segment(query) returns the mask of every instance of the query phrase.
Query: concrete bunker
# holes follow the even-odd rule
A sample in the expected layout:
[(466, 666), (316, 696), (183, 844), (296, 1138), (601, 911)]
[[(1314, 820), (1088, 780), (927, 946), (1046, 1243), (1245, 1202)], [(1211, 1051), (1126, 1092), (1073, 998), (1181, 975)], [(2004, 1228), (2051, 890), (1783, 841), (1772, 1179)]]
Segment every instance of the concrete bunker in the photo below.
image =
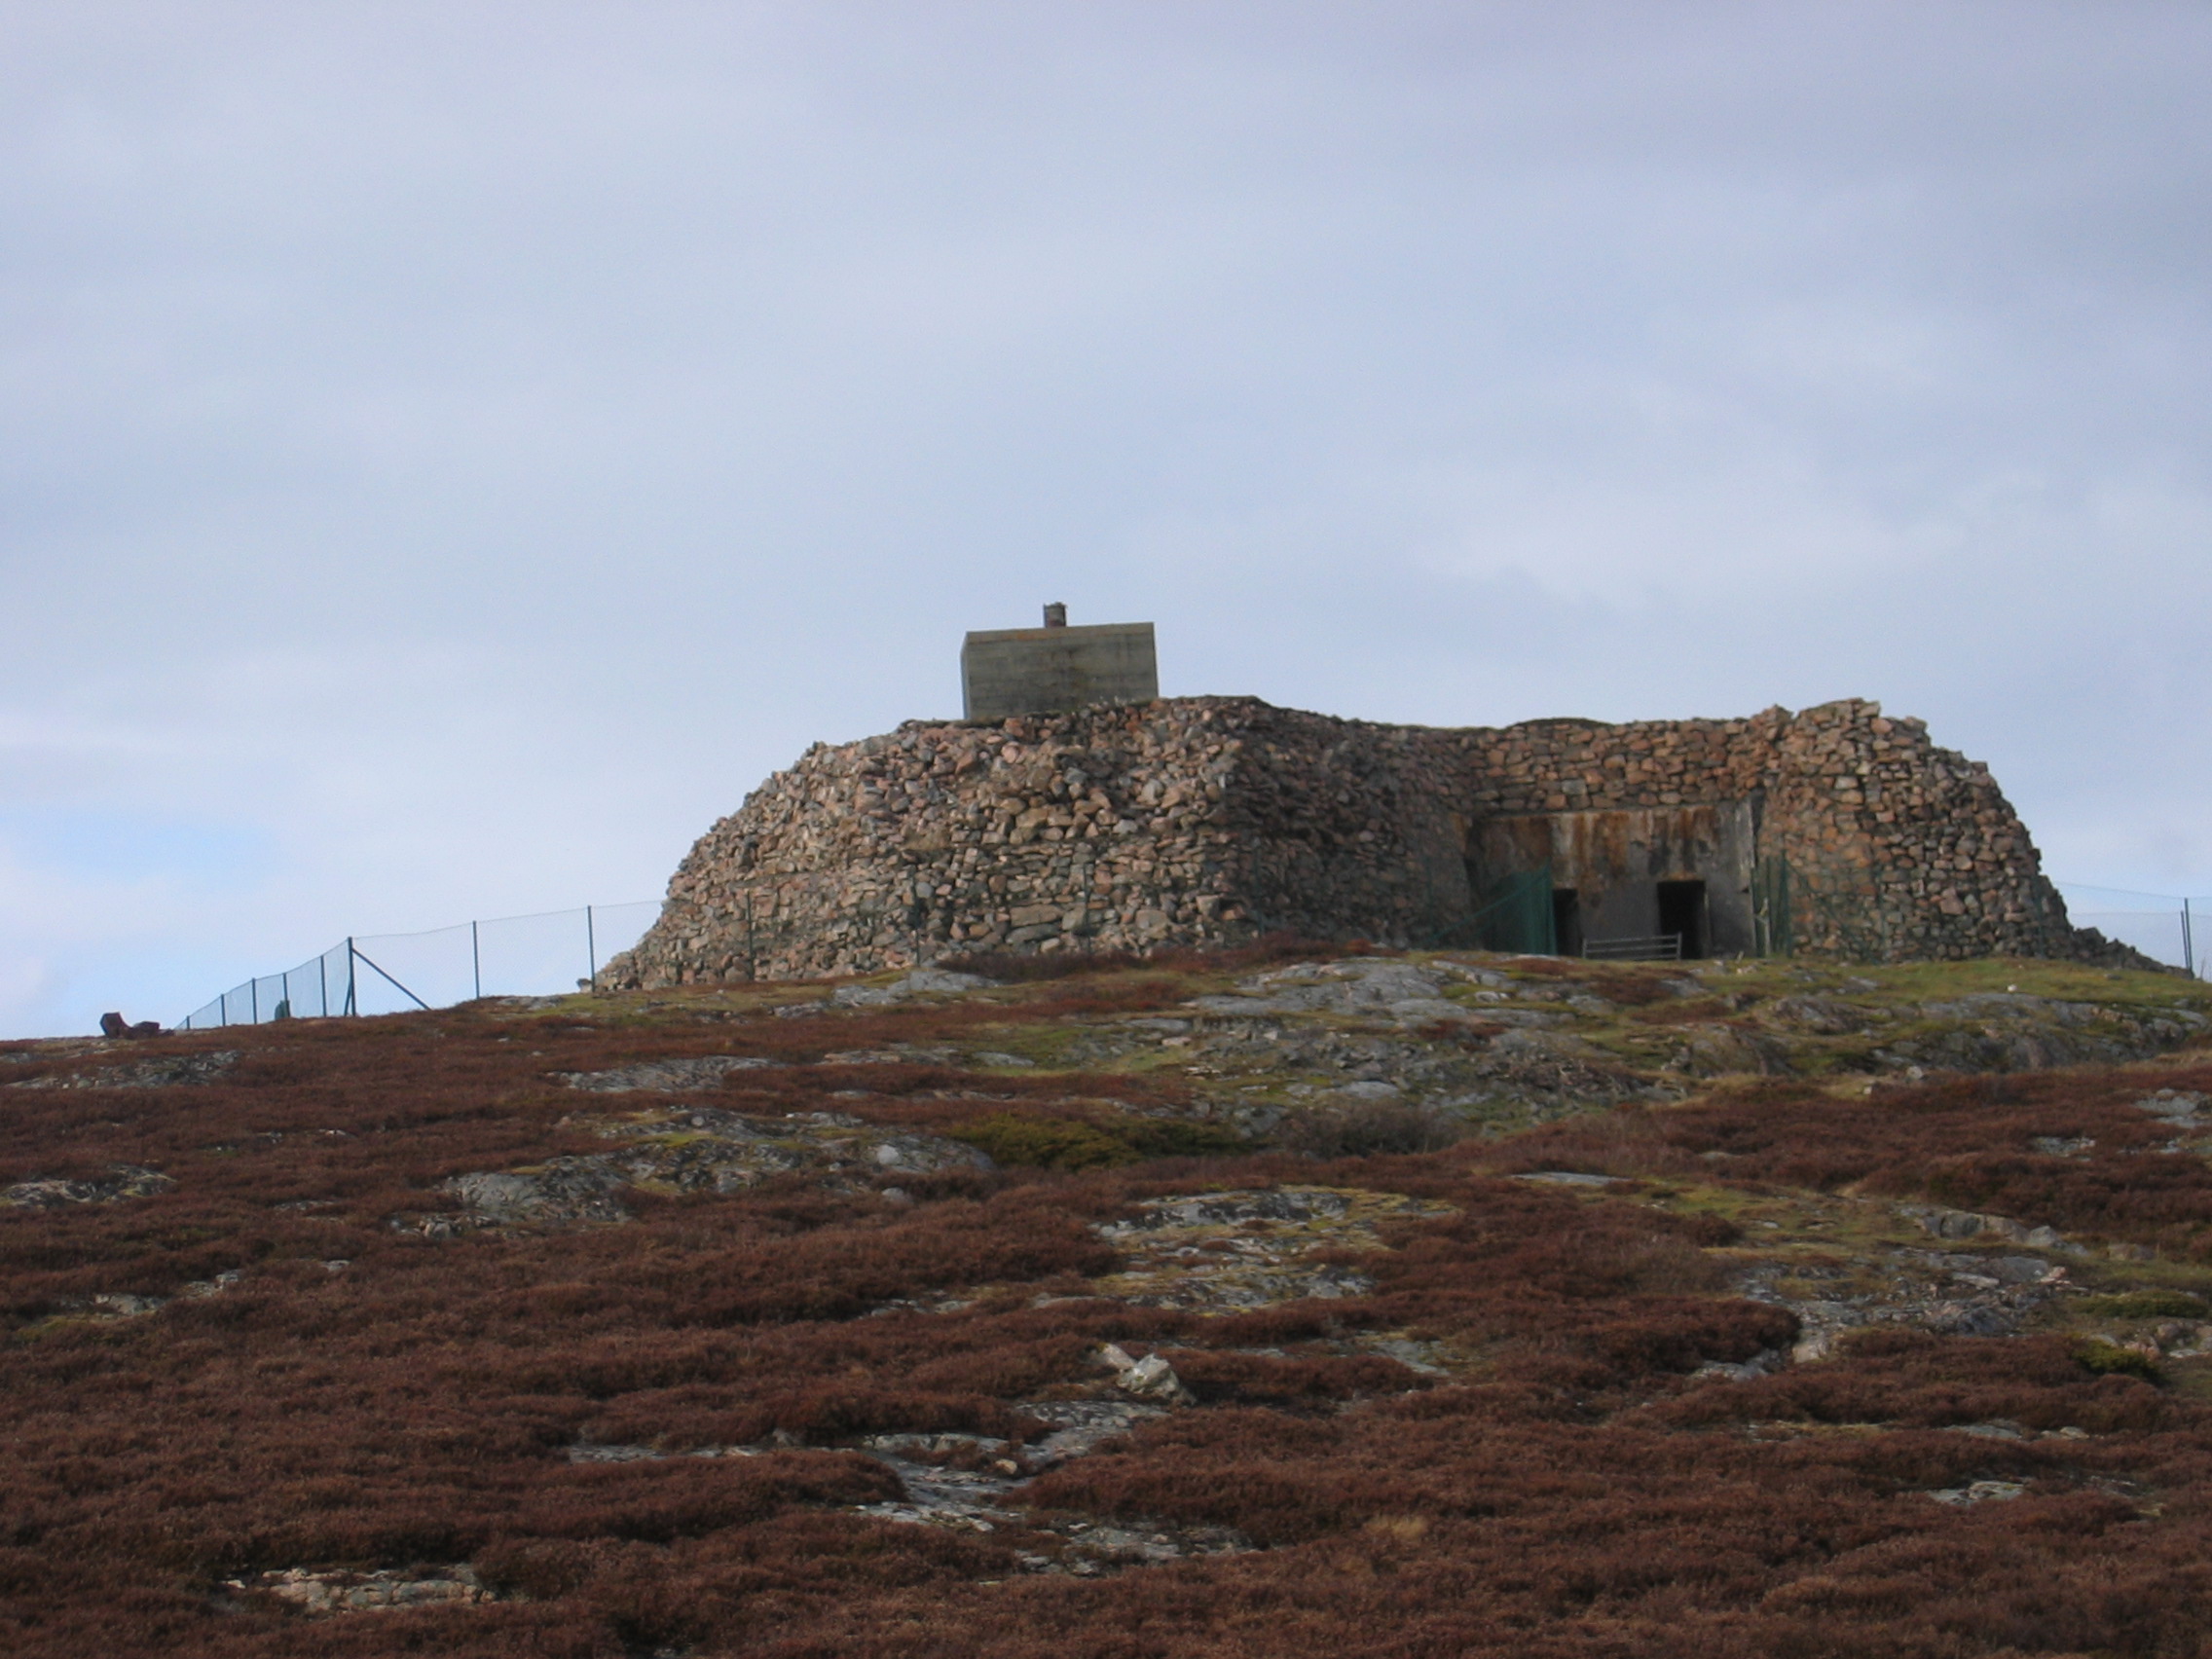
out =
[[(1131, 678), (1088, 690), (1043, 673), (994, 689), (985, 634), (964, 653), (972, 716), (1005, 693), (1026, 707), (1071, 694), (1091, 698), (1069, 711), (904, 723), (894, 732), (808, 752), (703, 835), (674, 875), (660, 922), (600, 976), (603, 987), (866, 973), (961, 952), (1220, 949), (1277, 934), (1391, 945), (1599, 955), (1812, 955), (1878, 963), (2004, 954), (2112, 961), (2114, 946), (2071, 925), (2026, 830), (1984, 767), (1933, 744), (1924, 725), (1859, 699), (1733, 719), (1616, 723), (1559, 719), (1500, 727), (1389, 726), (1276, 708), (1250, 698), (1153, 699), (1149, 647)], [(1049, 626), (1010, 637), (1044, 645), (1015, 669), (1078, 658), (1085, 631)]]
[(1752, 800), (1726, 803), (1510, 814), (1479, 820), (1470, 830), (1464, 862), (1478, 942), (1494, 949), (1618, 959), (1696, 958), (1755, 953), (1763, 949), (1755, 904), (1757, 814)]
[(1044, 625), (1040, 628), (972, 632), (965, 636), (961, 657), (964, 719), (970, 721), (994, 721), (1016, 716), (1069, 712), (1092, 705), (1151, 702), (1159, 697), (1155, 634), (1151, 622), (1069, 627), (1064, 604), (1044, 606)]

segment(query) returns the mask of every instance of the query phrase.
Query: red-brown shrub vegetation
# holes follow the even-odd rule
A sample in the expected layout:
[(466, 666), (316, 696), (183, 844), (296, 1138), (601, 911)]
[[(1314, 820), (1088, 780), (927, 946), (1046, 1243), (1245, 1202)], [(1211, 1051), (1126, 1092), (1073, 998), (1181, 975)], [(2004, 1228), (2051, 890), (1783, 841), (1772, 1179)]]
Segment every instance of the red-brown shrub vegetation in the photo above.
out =
[(1362, 941), (1341, 942), (1312, 940), (1278, 932), (1227, 951), (1201, 951), (1179, 947), (1163, 947), (1142, 952), (966, 953), (940, 959), (940, 966), (1012, 983), (1089, 977), (1145, 969), (1171, 972), (1241, 972), (1284, 962), (1340, 958), (1369, 954), (1374, 947)]
[[(2083, 1069), (1882, 1086), (1862, 1096), (1839, 1096), (1797, 1081), (1734, 1085), (1678, 1108), (1630, 1107), (1589, 1119), (1568, 1120), (1516, 1138), (1498, 1151), (1501, 1169), (1573, 1168), (1625, 1176), (1725, 1178), (1832, 1191), (1849, 1187), (2194, 1253), (2212, 1231), (2212, 1169), (2202, 1160), (2162, 1154), (2174, 1130), (2130, 1103), (2156, 1087), (2212, 1089), (2212, 1067), (2163, 1070), (2154, 1084), (2122, 1071)], [(2035, 1140), (2092, 1140), (2095, 1146), (2062, 1158), (2035, 1150)]]
[[(1289, 1155), (905, 1178), (911, 1208), (793, 1179), (742, 1195), (626, 1199), (630, 1224), (426, 1237), (387, 1222), (454, 1206), (443, 1178), (608, 1149), (578, 1120), (666, 1098), (578, 1096), (547, 1076), (689, 1052), (784, 1057), (959, 1036), (1014, 1014), (965, 1004), (663, 1027), (474, 1011), (162, 1039), (131, 1057), (243, 1047), (236, 1070), (201, 1087), (0, 1093), (0, 1177), (96, 1176), (118, 1162), (162, 1170), (173, 1188), (118, 1203), (0, 1212), (0, 1647), (20, 1654), (612, 1659), (667, 1647), (762, 1656), (1505, 1655), (2183, 1654), (2212, 1640), (2212, 1412), (2135, 1377), (2093, 1375), (2064, 1340), (1863, 1335), (1832, 1362), (1727, 1383), (1687, 1374), (1789, 1344), (1788, 1314), (1728, 1294), (1724, 1220), (1663, 1214), (1631, 1186), (1593, 1196), (1493, 1177), (1476, 1166), (1867, 1188), (2165, 1244), (2212, 1222), (2212, 1183), (2156, 1148), (2172, 1132), (2130, 1107), (2141, 1079), (2095, 1071), (1962, 1082), (1845, 1099), (1788, 1083), (1556, 1124), (1509, 1142), (1317, 1163)], [(1053, 1547), (1013, 1516), (991, 1535), (882, 1523), (850, 1512), (899, 1491), (883, 1465), (833, 1444), (887, 1430), (1039, 1438), (1015, 1402), (1102, 1386), (1105, 1342), (1164, 1354), (1200, 1399), (1026, 1489), (1041, 1515), (1232, 1526), (1267, 1549), (1085, 1580), (1026, 1576), (1020, 1555)], [(1149, 1197), (1278, 1182), (1358, 1185), (1449, 1203), (1453, 1214), (1384, 1222), (1382, 1249), (1342, 1252), (1371, 1290), (1215, 1317), (1087, 1294), (1117, 1257), (1088, 1226)], [(1160, 1106), (1188, 1098), (1182, 1081), (993, 1077), (981, 1101), (964, 1073), (921, 1063), (753, 1072), (700, 1097), (757, 1112), (830, 1110), (945, 1131), (999, 1112), (1074, 1122), (1087, 1095)], [(316, 1620), (222, 1581), (292, 1567), (403, 1569), (463, 1561), (508, 1600), (468, 1607)], [(1385, 1336), (1449, 1348), (1460, 1375), (1433, 1379), (1361, 1346)], [(1990, 1478), (2023, 1483), (2025, 1496), (1961, 1510), (1923, 1494)], [(1175, 976), (1160, 962), (1039, 984), (1050, 995)], [(106, 1317), (92, 1297), (171, 1296), (160, 1312)], [(667, 1456), (571, 1464), (577, 1445), (648, 1448)], [(2088, 1157), (2042, 1159), (2038, 1135), (2093, 1137)], [(1956, 1433), (2002, 1419), (2036, 1440)], [(208, 1296), (184, 1290), (235, 1268), (242, 1277)]]

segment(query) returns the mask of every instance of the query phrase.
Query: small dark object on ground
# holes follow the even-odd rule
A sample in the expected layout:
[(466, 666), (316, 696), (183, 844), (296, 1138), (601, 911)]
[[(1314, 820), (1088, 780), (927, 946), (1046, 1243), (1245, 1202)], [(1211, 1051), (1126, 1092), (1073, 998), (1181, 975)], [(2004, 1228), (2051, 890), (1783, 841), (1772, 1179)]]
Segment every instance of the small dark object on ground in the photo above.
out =
[(159, 1022), (150, 1020), (133, 1023), (127, 1022), (119, 1012), (111, 1012), (101, 1014), (100, 1027), (103, 1036), (111, 1039), (155, 1037), (163, 1034), (163, 1029)]

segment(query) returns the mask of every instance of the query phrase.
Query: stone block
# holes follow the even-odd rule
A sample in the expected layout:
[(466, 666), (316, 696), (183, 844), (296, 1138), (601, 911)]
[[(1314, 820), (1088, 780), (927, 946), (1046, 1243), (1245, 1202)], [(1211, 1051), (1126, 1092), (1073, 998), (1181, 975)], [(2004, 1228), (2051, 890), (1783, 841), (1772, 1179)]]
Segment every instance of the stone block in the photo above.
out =
[(973, 721), (994, 721), (1016, 716), (1066, 712), (1096, 704), (1149, 702), (1159, 697), (1155, 634), (1151, 622), (976, 632), (967, 634), (961, 655), (964, 719)]

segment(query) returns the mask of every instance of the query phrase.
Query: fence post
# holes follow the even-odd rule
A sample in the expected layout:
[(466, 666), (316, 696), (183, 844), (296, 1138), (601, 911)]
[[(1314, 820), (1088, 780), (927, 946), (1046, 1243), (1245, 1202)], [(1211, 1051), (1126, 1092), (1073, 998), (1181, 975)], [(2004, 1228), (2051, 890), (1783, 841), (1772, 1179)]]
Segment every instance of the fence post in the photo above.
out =
[(251, 1014), (251, 1023), (259, 1024), (258, 1000), (258, 975), (249, 979), (248, 985), (249, 993), (249, 1008)]
[(2185, 971), (2193, 977), (2196, 977), (2194, 959), (2192, 903), (2191, 899), (2185, 895), (2182, 902), (2182, 933), (2185, 961)]
[(329, 1014), (327, 988), (327, 951), (317, 957), (320, 1014), (326, 1018)]
[(482, 996), (480, 949), (478, 932), (478, 922), (472, 918), (470, 923), (472, 959), (472, 970), (475, 999), (481, 1000)]
[(357, 1016), (357, 975), (353, 936), (349, 936), (346, 941), (348, 956), (348, 969), (346, 1002), (346, 1014)]
[(592, 993), (596, 994), (596, 946), (593, 912), (593, 906), (587, 904), (586, 909), (587, 935), (587, 959), (589, 966), (589, 988)]

